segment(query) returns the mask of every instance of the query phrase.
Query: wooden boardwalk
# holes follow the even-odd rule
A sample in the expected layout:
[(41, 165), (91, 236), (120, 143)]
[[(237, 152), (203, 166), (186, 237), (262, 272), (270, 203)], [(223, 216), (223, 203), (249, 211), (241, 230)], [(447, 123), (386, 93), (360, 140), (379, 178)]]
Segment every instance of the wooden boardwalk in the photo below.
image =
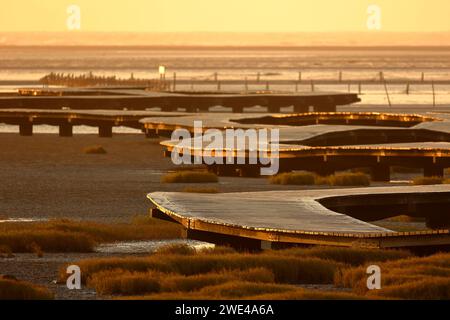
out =
[[(152, 210), (155, 217), (169, 220), (182, 224), (188, 238), (243, 247), (275, 248), (285, 245), (311, 245), (354, 246), (381, 248), (393, 248), (450, 245), (450, 231), (445, 229), (415, 232), (395, 232), (361, 220), (367, 219), (376, 220), (376, 216), (366, 214), (368, 208), (379, 208), (379, 218), (398, 215), (398, 208), (402, 209), (402, 213), (425, 217), (431, 220), (438, 220), (448, 226), (450, 222), (450, 186), (433, 186), (341, 189), (253, 192), (213, 194), (197, 194), (166, 192), (149, 193), (148, 197), (157, 208)], [(339, 213), (333, 210), (341, 211), (346, 210), (359, 219), (346, 214)], [(430, 208), (441, 208), (438, 210), (430, 210)]]
[(143, 125), (139, 122), (142, 118), (166, 116), (166, 117), (182, 115), (182, 113), (166, 113), (151, 111), (132, 111), (110, 110), (67, 110), (13, 109), (0, 109), (0, 123), (19, 126), (20, 134), (24, 136), (31, 136), (33, 133), (33, 126), (42, 124), (58, 126), (60, 136), (69, 137), (73, 135), (73, 126), (80, 125), (99, 127), (99, 137), (112, 137), (112, 128), (115, 126), (124, 126), (137, 129), (142, 129)]
[[(280, 172), (299, 170), (313, 171), (320, 175), (330, 175), (336, 171), (360, 168), (370, 168), (373, 181), (390, 181), (390, 167), (399, 166), (423, 169), (424, 176), (443, 176), (445, 168), (450, 167), (450, 122), (449, 115), (443, 114), (439, 118), (417, 115), (373, 113), (316, 113), (278, 116), (239, 115), (234, 117), (229, 115), (215, 116), (204, 114), (196, 117), (188, 116), (173, 118), (162, 118), (142, 119), (147, 134), (170, 134), (175, 128), (185, 128), (193, 132), (193, 121), (201, 120), (205, 129), (214, 128), (222, 130), (230, 128), (253, 129), (266, 128), (279, 130), (278, 160)], [(224, 164), (227, 153), (225, 149), (221, 150), (216, 147), (209, 148), (210, 141), (196, 141), (192, 139), (181, 144), (178, 140), (160, 142), (166, 147), (168, 156), (173, 151), (183, 154), (189, 152), (191, 156), (203, 156), (206, 150), (209, 155), (213, 150), (214, 157), (223, 159), (222, 163), (206, 163), (209, 169), (219, 175), (258, 177), (262, 164), (250, 164), (248, 146), (233, 153), (234, 160), (232, 164)], [(246, 161), (238, 162), (238, 157), (244, 157)], [(318, 125), (307, 125), (312, 122)], [(260, 147), (263, 152), (268, 151)], [(226, 146), (225, 142), (221, 145)]]
[(352, 104), (360, 101), (357, 94), (349, 93), (319, 92), (315, 93), (293, 93), (289, 94), (268, 92), (254, 93), (223, 93), (211, 92), (199, 93), (149, 92), (142, 90), (109, 90), (100, 95), (84, 94), (86, 88), (75, 94), (73, 89), (69, 91), (63, 89), (61, 95), (46, 95), (40, 91), (36, 95), (14, 96), (0, 96), (0, 109), (22, 108), (29, 109), (56, 109), (67, 108), (80, 110), (85, 109), (119, 110), (123, 109), (134, 110), (145, 110), (151, 108), (159, 108), (163, 111), (175, 111), (182, 109), (187, 112), (208, 111), (210, 107), (221, 106), (230, 109), (234, 112), (242, 112), (247, 107), (262, 106), (267, 107), (268, 112), (275, 113), (280, 112), (281, 107), (294, 106), (295, 112), (305, 112), (312, 106), (315, 111), (331, 112), (336, 111), (336, 106)]

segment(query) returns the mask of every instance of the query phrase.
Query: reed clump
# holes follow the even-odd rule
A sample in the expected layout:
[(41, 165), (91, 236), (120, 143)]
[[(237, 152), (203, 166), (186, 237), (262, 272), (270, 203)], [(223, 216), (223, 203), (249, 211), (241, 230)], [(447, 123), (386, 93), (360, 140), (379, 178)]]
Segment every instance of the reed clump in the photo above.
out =
[(164, 221), (147, 217), (137, 217), (130, 223), (107, 224), (87, 221), (59, 220), (53, 220), (42, 222), (34, 222), (4, 223), (0, 224), (0, 247), (8, 247), (10, 251), (14, 253), (25, 252), (35, 253), (39, 256), (42, 256), (44, 252), (92, 252), (96, 244), (121, 241), (164, 239), (173, 239), (181, 237), (181, 229), (178, 225)]
[[(84, 283), (93, 288), (99, 293), (127, 298), (152, 299), (346, 299), (436, 299), (449, 297), (450, 262), (450, 254), (441, 254), (425, 257), (417, 257), (406, 251), (398, 250), (380, 250), (360, 248), (331, 248), (327, 247), (297, 248), (275, 251), (270, 250), (257, 253), (237, 253), (230, 249), (221, 247), (198, 251), (188, 251), (182, 247), (172, 246), (166, 249), (146, 257), (139, 256), (88, 259), (75, 262), (80, 266)], [(382, 272), (382, 290), (368, 290), (366, 267), (372, 264), (380, 265)], [(299, 287), (303, 284), (323, 284), (322, 289), (308, 289)], [(60, 280), (64, 282), (66, 275), (65, 268), (61, 268)]]
[(273, 176), (269, 177), (269, 182), (273, 184), (286, 185), (318, 185), (341, 186), (370, 186), (370, 177), (364, 173), (358, 172), (352, 172), (338, 173), (333, 175), (325, 176), (321, 176), (308, 172), (291, 172), (287, 173), (283, 173)]
[(312, 173), (308, 172), (284, 172), (286, 173), (282, 173), (272, 176), (269, 177), (269, 182), (273, 184), (286, 185), (314, 185), (316, 180), (316, 176)]
[(213, 173), (205, 171), (178, 171), (176, 172), (172, 172), (168, 173), (161, 178), (162, 183), (218, 183), (218, 176)]
[[(297, 257), (285, 256), (269, 252), (260, 254), (240, 253), (223, 254), (199, 253), (192, 255), (168, 254), (163, 257), (157, 254), (147, 257), (105, 258), (82, 260), (76, 263), (81, 267), (83, 279), (84, 281), (96, 273), (104, 270), (121, 269), (133, 272), (148, 272), (150, 271), (168, 273), (174, 273), (187, 276), (219, 271), (224, 269), (229, 270), (245, 270), (255, 268), (265, 268), (273, 272), (276, 283), (332, 283), (336, 270), (343, 265), (339, 263), (329, 260), (324, 260), (312, 257)], [(62, 269), (61, 277), (65, 280), (66, 274)]]
[(149, 294), (167, 292), (188, 292), (197, 291), (209, 286), (213, 286), (237, 280), (248, 281), (256, 283), (269, 283), (273, 282), (274, 278), (273, 274), (268, 270), (263, 268), (255, 268), (253, 269), (238, 271), (224, 270), (210, 273), (187, 276), (176, 274), (167, 274), (153, 271), (147, 272), (131, 272), (120, 269), (99, 272), (94, 274), (88, 281), (89, 286), (95, 288), (96, 292), (100, 294), (117, 295), (128, 295)]
[(107, 153), (106, 149), (105, 149), (100, 145), (96, 145), (92, 146), (89, 146), (84, 148), (83, 151), (85, 154), (105, 154)]
[(357, 266), (365, 264), (369, 262), (379, 262), (390, 261), (408, 258), (413, 256), (409, 251), (401, 250), (372, 249), (362, 248), (325, 247), (317, 246), (316, 247), (306, 248), (295, 248), (279, 251), (278, 254), (300, 257), (313, 257), (321, 259), (329, 260), (353, 266)]
[(54, 298), (53, 294), (47, 289), (41, 286), (36, 285), (29, 282), (13, 279), (6, 277), (0, 276), (0, 300), (49, 300)]
[(351, 288), (355, 294), (365, 295), (369, 297), (374, 297), (400, 299), (450, 299), (450, 254), (437, 254), (426, 257), (410, 257), (410, 258), (384, 262), (379, 265), (382, 271), (381, 282), (381, 289), (377, 290), (368, 290), (366, 285), (367, 275), (365, 268), (361, 267), (351, 268), (342, 270), (335, 275), (335, 285), (339, 287)]
[(450, 179), (446, 179), (443, 177), (439, 177), (435, 176), (429, 177), (420, 176), (418, 177), (413, 178), (412, 183), (412, 184), (417, 185), (427, 185), (446, 184), (450, 184)]

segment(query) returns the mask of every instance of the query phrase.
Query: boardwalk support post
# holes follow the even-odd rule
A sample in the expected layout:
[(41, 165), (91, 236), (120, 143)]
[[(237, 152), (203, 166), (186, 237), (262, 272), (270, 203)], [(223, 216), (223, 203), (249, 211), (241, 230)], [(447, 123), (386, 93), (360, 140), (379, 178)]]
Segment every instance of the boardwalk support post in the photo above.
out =
[(103, 125), (99, 125), (98, 129), (99, 135), (99, 137), (105, 137), (109, 138), (112, 137), (112, 125), (106, 124), (101, 124)]
[(32, 122), (28, 121), (25, 121), (19, 124), (19, 131), (21, 136), (32, 136), (33, 134), (33, 126)]
[(156, 131), (156, 129), (153, 129), (145, 128), (145, 137), (148, 138), (157, 138), (159, 137)]
[(71, 123), (65, 122), (67, 123), (63, 123), (59, 124), (59, 136), (62, 137), (72, 137), (73, 135), (73, 126)]
[(443, 177), (444, 175), (444, 168), (440, 166), (433, 164), (432, 165), (428, 165), (424, 167), (424, 176), (427, 177)]
[(389, 182), (390, 180), (390, 168), (388, 165), (382, 164), (378, 164), (376, 165), (371, 167), (371, 177), (372, 181), (381, 182)]

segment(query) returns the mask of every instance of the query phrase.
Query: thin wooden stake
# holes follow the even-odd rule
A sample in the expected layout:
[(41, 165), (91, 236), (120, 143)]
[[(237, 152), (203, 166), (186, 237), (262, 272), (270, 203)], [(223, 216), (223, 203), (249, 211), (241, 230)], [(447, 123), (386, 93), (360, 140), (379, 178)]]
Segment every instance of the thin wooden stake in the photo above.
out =
[(176, 72), (174, 72), (173, 75), (173, 91), (176, 91), (176, 79), (177, 81), (176, 76)]
[(436, 103), (435, 90), (434, 81), (432, 81), (432, 86), (433, 102), (433, 107), (437, 106), (436, 105)]
[(387, 86), (386, 81), (384, 81), (384, 86), (388, 102), (388, 103), (391, 108), (391, 105), (392, 107), (391, 102)]

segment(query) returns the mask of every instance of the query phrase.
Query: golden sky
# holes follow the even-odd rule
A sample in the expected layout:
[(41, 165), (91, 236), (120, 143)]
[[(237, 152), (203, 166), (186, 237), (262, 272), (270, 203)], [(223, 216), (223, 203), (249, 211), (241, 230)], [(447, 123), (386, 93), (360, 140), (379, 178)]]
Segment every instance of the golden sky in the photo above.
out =
[(321, 32), (346, 31), (366, 31), (367, 9), (370, 4), (377, 4), (381, 9), (382, 31), (419, 32), (450, 31), (450, 0), (222, 0), (128, 0), (124, 1), (102, 0), (3, 0), (0, 12), (0, 32), (21, 31), (67, 31), (66, 21), (68, 16), (66, 9), (71, 4), (77, 4), (81, 9), (81, 31), (165, 32), (192, 31), (223, 32)]

